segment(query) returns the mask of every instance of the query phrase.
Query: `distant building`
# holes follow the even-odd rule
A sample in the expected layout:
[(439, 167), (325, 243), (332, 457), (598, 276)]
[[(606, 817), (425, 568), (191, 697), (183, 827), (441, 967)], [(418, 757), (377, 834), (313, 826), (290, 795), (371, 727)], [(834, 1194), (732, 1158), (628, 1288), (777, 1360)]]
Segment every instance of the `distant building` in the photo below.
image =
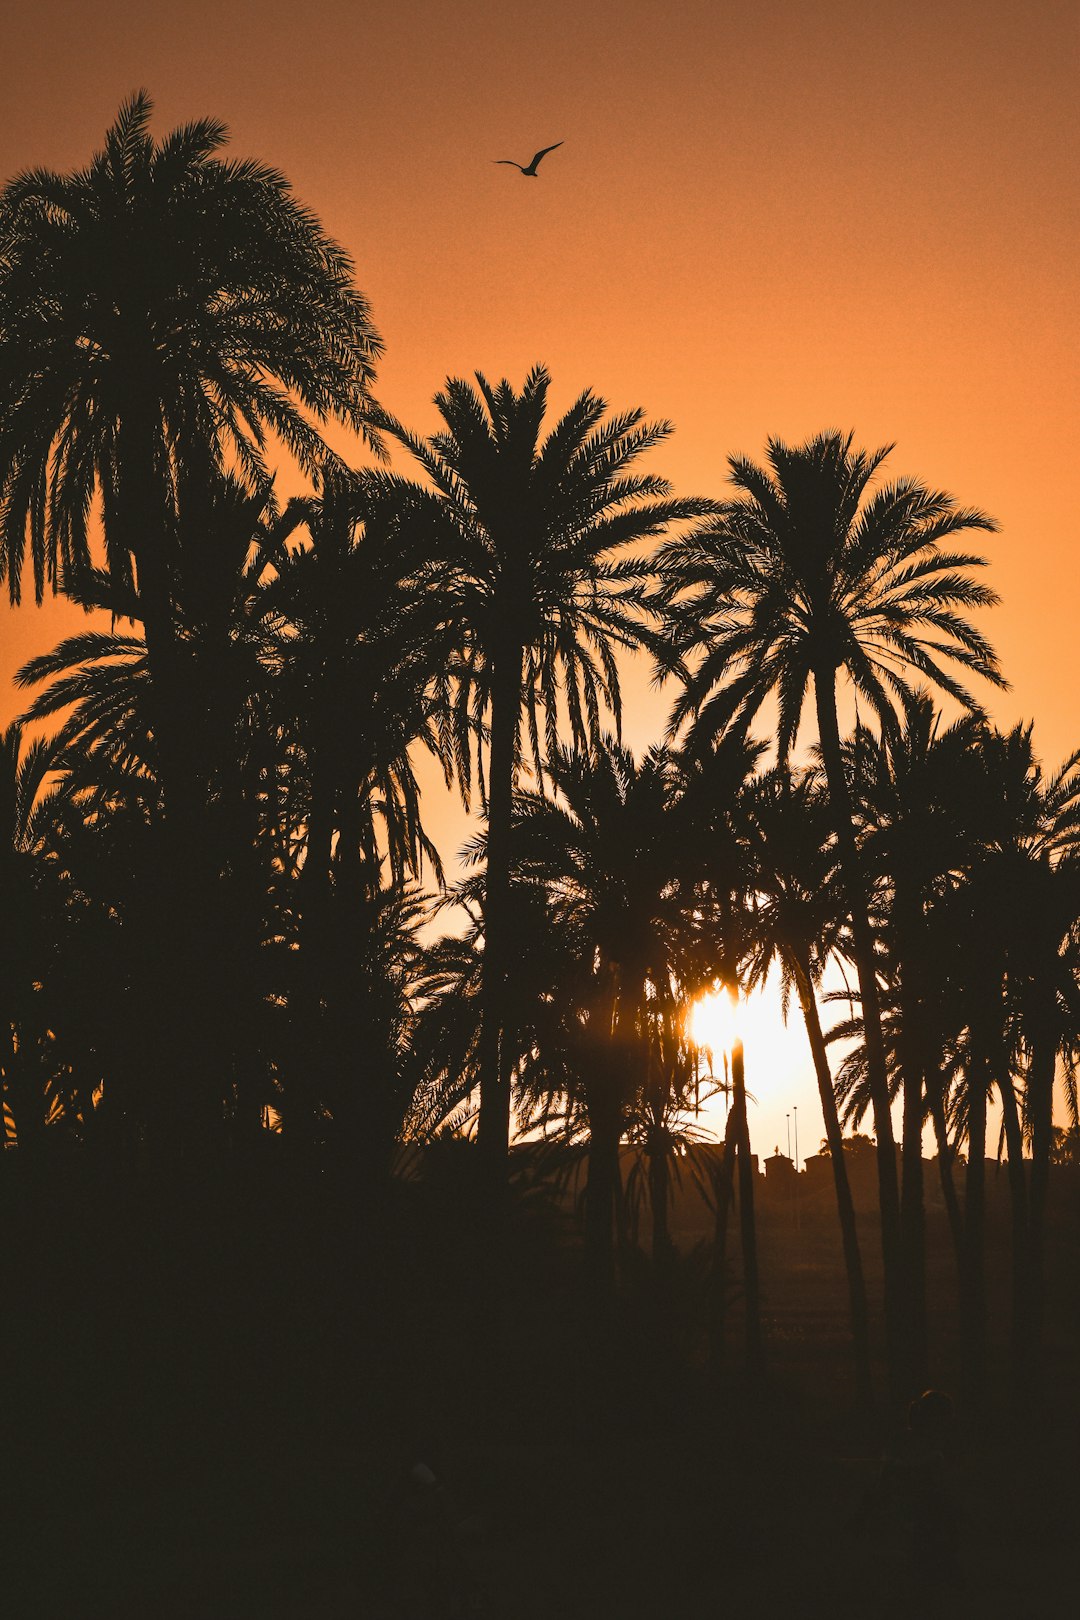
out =
[[(868, 1137), (845, 1138), (844, 1147), (844, 1159), (851, 1196), (857, 1209), (870, 1210), (876, 1207), (878, 1194), (878, 1178), (876, 1150)], [(826, 1151), (805, 1157), (803, 1168), (806, 1179), (805, 1185), (810, 1196), (833, 1197), (834, 1175), (831, 1155)]]
[(772, 1155), (767, 1157), (764, 1162), (766, 1185), (769, 1191), (780, 1193), (794, 1190), (797, 1180), (797, 1174), (793, 1160), (780, 1152), (778, 1145)]
[(820, 1187), (833, 1188), (833, 1177), (831, 1155), (820, 1153), (806, 1156), (803, 1162), (803, 1172), (807, 1179), (808, 1188), (812, 1191)]

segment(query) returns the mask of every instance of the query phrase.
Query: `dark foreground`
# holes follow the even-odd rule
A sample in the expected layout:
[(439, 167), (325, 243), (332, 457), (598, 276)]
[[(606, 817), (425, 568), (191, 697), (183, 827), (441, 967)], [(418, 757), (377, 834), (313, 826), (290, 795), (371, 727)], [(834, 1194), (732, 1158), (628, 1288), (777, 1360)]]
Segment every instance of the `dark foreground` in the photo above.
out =
[[(631, 1620), (638, 1616), (1050, 1616), (1073, 1612), (1080, 1461), (1076, 1359), (1080, 1257), (1075, 1209), (1058, 1211), (1047, 1376), (1020, 1418), (1005, 1396), (1003, 1292), (995, 1294), (993, 1412), (977, 1425), (961, 1407), (946, 1465), (958, 1516), (955, 1577), (930, 1580), (892, 1512), (860, 1509), (876, 1476), (889, 1419), (856, 1412), (845, 1334), (843, 1282), (831, 1219), (804, 1210), (798, 1231), (783, 1210), (761, 1214), (770, 1371), (763, 1388), (749, 1388), (740, 1365), (738, 1305), (733, 1306), (726, 1368), (715, 1369), (708, 1354), (705, 1255), (684, 1254), (662, 1296), (645, 1260), (630, 1269), (615, 1307), (602, 1321), (585, 1294), (576, 1240), (542, 1197), (518, 1203), (500, 1315), (463, 1190), (452, 1174), (395, 1191), (377, 1215), (332, 1190), (327, 1177), (290, 1171), (272, 1160), (228, 1171), (113, 1169), (76, 1160), (6, 1176), (0, 1195), (4, 1226), (2, 1612), (16, 1619), (336, 1620), (428, 1620), (476, 1614), (506, 1620)], [(934, 1276), (935, 1382), (956, 1380), (949, 1258), (943, 1247)], [(991, 1269), (1007, 1278), (1005, 1237)]]

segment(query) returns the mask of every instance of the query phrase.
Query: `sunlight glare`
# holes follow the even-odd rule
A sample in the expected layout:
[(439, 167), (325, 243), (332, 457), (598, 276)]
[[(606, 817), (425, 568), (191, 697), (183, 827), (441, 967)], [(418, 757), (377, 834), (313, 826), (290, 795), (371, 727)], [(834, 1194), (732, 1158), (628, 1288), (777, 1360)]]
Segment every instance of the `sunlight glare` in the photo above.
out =
[(744, 1043), (748, 1071), (759, 1085), (763, 1075), (768, 1075), (772, 1088), (790, 1084), (790, 1077), (806, 1066), (807, 1058), (806, 1036), (801, 1017), (785, 1022), (780, 984), (771, 974), (765, 984), (748, 995), (733, 997), (724, 988), (707, 992), (692, 1004), (687, 1017), (687, 1032), (691, 1040), (719, 1066), (730, 1053), (737, 1037)]
[(716, 1057), (728, 1055), (741, 1034), (741, 1015), (746, 1008), (727, 989), (704, 993), (692, 1004), (688, 1018), (688, 1034), (693, 1043)]

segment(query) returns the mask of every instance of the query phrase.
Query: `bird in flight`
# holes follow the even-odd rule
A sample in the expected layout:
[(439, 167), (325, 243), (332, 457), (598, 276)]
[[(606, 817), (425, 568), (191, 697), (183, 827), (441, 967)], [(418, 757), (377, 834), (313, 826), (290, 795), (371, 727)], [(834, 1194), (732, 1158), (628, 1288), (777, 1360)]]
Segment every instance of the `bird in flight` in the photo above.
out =
[(527, 166), (523, 166), (513, 160), (506, 159), (493, 161), (498, 164), (505, 164), (518, 168), (523, 175), (531, 177), (537, 177), (537, 169), (540, 162), (546, 154), (554, 150), (564, 142), (560, 141), (538, 151)]

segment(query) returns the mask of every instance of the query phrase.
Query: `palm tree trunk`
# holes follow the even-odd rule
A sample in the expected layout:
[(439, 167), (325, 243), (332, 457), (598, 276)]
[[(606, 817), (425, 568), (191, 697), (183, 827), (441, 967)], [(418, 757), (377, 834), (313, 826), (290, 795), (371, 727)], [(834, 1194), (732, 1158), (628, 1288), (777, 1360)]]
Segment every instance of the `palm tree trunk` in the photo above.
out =
[[(909, 1393), (913, 1396), (926, 1386), (927, 1340), (924, 1184), (922, 1150), (922, 1134), (925, 1112), (920, 1034), (921, 1007), (918, 993), (913, 993), (908, 978), (915, 970), (907, 963), (901, 969), (900, 996), (901, 1029), (899, 1054), (903, 1095), (902, 1122), (901, 1233), (904, 1273), (905, 1305), (905, 1375)], [(901, 937), (914, 937), (901, 929)]]
[(616, 1032), (618, 996), (615, 969), (610, 963), (600, 965), (603, 979), (597, 1014), (597, 1053), (586, 1096), (590, 1133), (587, 1182), (585, 1196), (585, 1238), (587, 1263), (595, 1300), (610, 1296), (615, 1280), (615, 1243), (621, 1185), (619, 1154), (623, 1125), (619, 1064), (619, 1045)]
[(260, 976), (264, 887), (257, 825), (249, 818), (246, 801), (240, 808), (236, 846), (238, 864), (232, 883), (237, 912), (231, 931), (235, 946), (238, 971), (235, 979), (237, 998), (233, 1015), (239, 1031), (236, 1041), (235, 1106), (232, 1128), (235, 1145), (243, 1151), (257, 1150), (263, 1140), (263, 1115), (267, 1089), (260, 1031), (262, 1004)]
[(858, 1388), (861, 1401), (868, 1403), (872, 1396), (868, 1308), (854, 1206), (849, 1183), (842, 1134), (826, 1047), (807, 959), (796, 964), (796, 983), (813, 1058), (827, 1142), (829, 1146), (848, 1286), (851, 1326)]
[(235, 1148), (248, 1148), (260, 1141), (261, 1111), (255, 1064), (258, 1005), (256, 970), (262, 934), (262, 874), (258, 864), (258, 824), (245, 790), (243, 754), (239, 740), (248, 693), (234, 677), (229, 620), (224, 618), (206, 625), (194, 672), (199, 686), (204, 720), (207, 779), (211, 783), (214, 808), (209, 864), (211, 905), (206, 924), (215, 941), (219, 970), (207, 976), (207, 1035), (217, 1053), (225, 1080), (230, 1139)]
[(721, 1370), (724, 1359), (728, 1295), (727, 1254), (727, 1235), (733, 1192), (737, 1131), (735, 1111), (733, 1107), (728, 1111), (723, 1148), (723, 1156), (714, 1178), (715, 1207), (712, 1279), (712, 1305), (710, 1326), (711, 1358), (714, 1371)]
[(322, 721), (334, 711), (325, 685), (317, 697), (318, 716), (313, 716), (307, 748), (308, 800), (303, 863), (297, 881), (300, 909), (300, 942), (297, 1004), (292, 1013), (298, 1049), (283, 1101), (283, 1126), (292, 1151), (309, 1152), (316, 1137), (320, 1081), (328, 1062), (323, 1006), (327, 976), (333, 953), (331, 937), (333, 902), (332, 855), (335, 826), (335, 774), (333, 766), (334, 739)]
[(759, 1274), (754, 1203), (754, 1170), (751, 1156), (744, 1073), (744, 1056), (742, 1042), (737, 1040), (732, 1049), (733, 1110), (736, 1126), (740, 1229), (743, 1275), (745, 1344), (747, 1371), (756, 1380), (764, 1374), (764, 1349), (761, 1326)]
[(1050, 1158), (1053, 1135), (1053, 1091), (1056, 1068), (1056, 1043), (1051, 1033), (1043, 1033), (1035, 1041), (1028, 1081), (1032, 1127), (1032, 1150), (1029, 1219), (1029, 1315), (1027, 1352), (1029, 1376), (1026, 1387), (1033, 1388), (1041, 1373), (1043, 1326), (1045, 1303), (1045, 1230)]
[(152, 428), (156, 401), (142, 397), (134, 384), (120, 428), (121, 480), (111, 542), (128, 550), (135, 560), (137, 590), (151, 681), (152, 720), (158, 777), (165, 805), (165, 846), (155, 946), (156, 1050), (151, 1053), (147, 1090), (161, 1143), (207, 1146), (223, 1122), (222, 1087), (217, 1085), (218, 1054), (209, 1049), (204, 1026), (205, 985), (217, 966), (216, 950), (203, 925), (210, 882), (199, 828), (206, 799), (194, 738), (184, 723), (192, 693), (185, 691), (185, 670), (178, 638), (168, 549), (175, 541), (173, 522), (155, 466), (157, 453)]
[(899, 948), (898, 990), (900, 1019), (898, 1055), (902, 1088), (901, 1227), (905, 1312), (905, 1374), (911, 1397), (926, 1387), (928, 1361), (925, 1232), (925, 1199), (922, 1140), (926, 1111), (925, 1093), (926, 999), (922, 960), (926, 930), (924, 907), (917, 889), (905, 882), (903, 872), (893, 872), (893, 933)]
[(938, 1079), (933, 1087), (927, 1086), (927, 1093), (937, 1149), (939, 1176), (943, 1199), (945, 1204), (958, 1265), (962, 1264), (963, 1220), (958, 1200), (953, 1172), (954, 1152), (949, 1142), (942, 1089)]
[(855, 833), (850, 795), (844, 769), (836, 710), (834, 668), (815, 671), (815, 695), (819, 737), (840, 853), (843, 881), (848, 902), (860, 992), (869, 1087), (875, 1127), (884, 1283), (885, 1320), (891, 1388), (894, 1397), (902, 1397), (903, 1337), (902, 1253), (900, 1238), (900, 1213), (896, 1157), (874, 953), (873, 936), (868, 913), (866, 889)]
[(668, 1157), (665, 1143), (657, 1130), (649, 1134), (646, 1150), (647, 1157), (652, 1231), (652, 1252), (654, 1263), (659, 1267), (664, 1266), (670, 1257), (672, 1245), (669, 1217), (669, 1207), (671, 1190)]
[(966, 1381), (971, 1401), (977, 1412), (985, 1405), (986, 1306), (985, 1289), (985, 1167), (988, 1066), (982, 1055), (976, 1055), (971, 1063), (968, 1076), (968, 1158), (965, 1193), (964, 1224), (964, 1268), (962, 1298), (963, 1329), (962, 1333)]
[(491, 673), (491, 720), (488, 792), (481, 1027), (478, 1048), (480, 1096), (478, 1140), (485, 1177), (492, 1191), (505, 1182), (509, 1147), (510, 1087), (501, 1083), (499, 1052), (505, 1013), (506, 962), (511, 940), (510, 891), (511, 834), (517, 734), (521, 697), (522, 649), (520, 643), (509, 641), (493, 651)]
[(1011, 1346), (1012, 1350), (1011, 1379), (1014, 1399), (1022, 1403), (1030, 1394), (1033, 1371), (1034, 1330), (1033, 1313), (1032, 1235), (1033, 1213), (1023, 1149), (1023, 1131), (1017, 1099), (1004, 1055), (999, 1058), (1003, 1070), (998, 1086), (1006, 1144), (1012, 1220), (1012, 1265), (1013, 1299)]
[[(345, 1179), (356, 1181), (361, 1152), (370, 1165), (389, 1154), (389, 1144), (377, 1145), (388, 1128), (383, 1062), (377, 1031), (365, 1027), (367, 1003), (361, 978), (372, 925), (373, 871), (365, 865), (363, 842), (362, 785), (341, 757), (336, 801), (337, 841), (333, 859), (332, 908), (327, 942), (329, 951), (326, 967), (326, 1051), (330, 1092), (333, 1099), (337, 1156)], [(358, 758), (358, 743), (354, 734), (350, 752)]]
[(922, 1156), (922, 1129), (924, 1117), (922, 1071), (917, 1061), (909, 1059), (903, 1078), (901, 1226), (904, 1267), (906, 1343), (905, 1369), (908, 1386), (913, 1394), (926, 1386), (927, 1336), (924, 1186)]
[(590, 1110), (590, 1134), (585, 1202), (585, 1243), (588, 1268), (594, 1300), (609, 1296), (615, 1283), (615, 1227), (620, 1176), (619, 1149), (621, 1134), (621, 1117), (606, 1098), (601, 1102), (594, 1097)]

